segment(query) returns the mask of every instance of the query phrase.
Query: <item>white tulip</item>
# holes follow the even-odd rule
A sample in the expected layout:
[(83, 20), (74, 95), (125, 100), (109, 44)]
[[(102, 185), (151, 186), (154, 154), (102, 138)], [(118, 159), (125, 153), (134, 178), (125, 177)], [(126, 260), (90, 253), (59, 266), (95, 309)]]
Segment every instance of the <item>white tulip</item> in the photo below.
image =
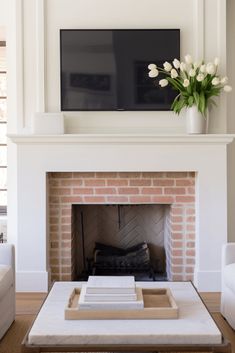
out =
[(225, 85), (224, 87), (224, 91), (227, 92), (231, 92), (232, 91), (232, 87), (228, 85)]
[(214, 60), (214, 65), (217, 66), (219, 65), (220, 61), (218, 57), (217, 56)]
[(148, 74), (150, 78), (154, 78), (158, 76), (159, 75), (159, 71), (155, 68), (156, 69), (152, 69), (149, 73), (150, 74)]
[(196, 70), (200, 65), (200, 62), (194, 62), (193, 64), (193, 68)]
[(180, 61), (178, 59), (174, 59), (173, 64), (173, 66), (177, 69), (181, 68), (180, 67)]
[(200, 67), (200, 71), (201, 73), (205, 73), (206, 71), (206, 65), (204, 64), (203, 63)]
[(172, 66), (169, 62), (168, 62), (166, 61), (163, 65), (165, 71), (169, 72), (170, 70), (171, 72)]
[(214, 85), (215, 86), (220, 84), (220, 79), (218, 77), (214, 77), (212, 81), (212, 85)]
[(221, 82), (222, 85), (226, 85), (228, 82), (228, 77), (226, 76), (222, 78), (220, 82)]
[(186, 88), (189, 86), (190, 82), (188, 79), (184, 79), (183, 86)]
[(171, 72), (171, 78), (173, 78), (173, 79), (178, 77), (178, 74), (176, 70), (174, 69), (172, 69)]
[(206, 72), (211, 75), (214, 75), (216, 71), (216, 68), (214, 64), (212, 63), (208, 63), (206, 67)]
[(181, 62), (180, 65), (180, 70), (183, 71), (187, 71), (187, 65), (183, 62)]
[(149, 64), (148, 67), (149, 70), (153, 70), (157, 68), (157, 66), (156, 65), (152, 63), (153, 64)]
[(204, 80), (205, 76), (201, 73), (199, 73), (196, 78), (198, 82), (202, 82)]
[(189, 75), (190, 77), (194, 77), (196, 75), (196, 71), (194, 69), (190, 69), (189, 71)]
[(192, 64), (193, 60), (191, 55), (187, 54), (185, 57), (185, 60), (186, 64)]
[(168, 84), (168, 80), (164, 79), (162, 79), (159, 81), (159, 85), (162, 87), (166, 87)]

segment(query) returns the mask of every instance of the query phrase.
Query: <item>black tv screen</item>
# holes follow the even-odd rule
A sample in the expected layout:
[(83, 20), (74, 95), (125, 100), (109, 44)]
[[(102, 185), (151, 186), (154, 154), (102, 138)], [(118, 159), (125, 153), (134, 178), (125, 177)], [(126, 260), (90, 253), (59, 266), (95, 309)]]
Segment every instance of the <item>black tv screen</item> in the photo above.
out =
[(173, 29), (127, 30), (123, 29), (107, 30), (74, 30), (60, 30), (61, 95), (61, 111), (102, 111), (125, 110), (130, 111), (169, 110), (176, 93), (170, 87), (160, 88), (158, 82), (162, 75), (154, 79), (148, 77), (148, 64), (154, 63), (161, 67), (165, 61), (171, 61), (175, 58), (180, 58), (180, 29)]

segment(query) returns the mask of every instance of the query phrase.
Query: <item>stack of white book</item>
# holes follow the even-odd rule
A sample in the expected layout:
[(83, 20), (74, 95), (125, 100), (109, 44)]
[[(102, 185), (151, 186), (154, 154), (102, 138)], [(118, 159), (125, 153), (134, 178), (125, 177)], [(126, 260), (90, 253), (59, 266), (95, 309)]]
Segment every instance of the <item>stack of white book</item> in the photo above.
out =
[(143, 301), (142, 290), (135, 287), (135, 281), (133, 276), (90, 276), (88, 280), (87, 284), (82, 285), (82, 287), (79, 299), (79, 309), (82, 310), (128, 310), (143, 309), (144, 305)]

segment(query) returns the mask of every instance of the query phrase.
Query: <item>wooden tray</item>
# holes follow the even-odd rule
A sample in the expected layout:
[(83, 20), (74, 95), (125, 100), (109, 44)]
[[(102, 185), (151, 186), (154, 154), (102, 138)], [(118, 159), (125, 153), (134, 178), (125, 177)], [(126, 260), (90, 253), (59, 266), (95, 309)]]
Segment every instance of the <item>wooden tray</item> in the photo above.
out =
[(81, 289), (76, 287), (71, 294), (69, 300), (67, 307), (65, 309), (65, 320), (94, 320), (117, 319), (129, 319), (174, 319), (178, 318), (178, 308), (172, 295), (170, 289), (161, 288), (157, 289), (142, 289), (143, 298), (144, 302), (144, 308), (136, 310), (79, 310), (78, 302)]

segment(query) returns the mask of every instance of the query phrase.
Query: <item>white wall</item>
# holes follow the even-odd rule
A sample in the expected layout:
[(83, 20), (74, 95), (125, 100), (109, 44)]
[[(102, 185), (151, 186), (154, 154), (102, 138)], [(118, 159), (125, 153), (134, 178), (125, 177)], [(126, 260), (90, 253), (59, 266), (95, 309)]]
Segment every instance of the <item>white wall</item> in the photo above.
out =
[[(235, 43), (234, 39), (235, 35), (235, 4), (234, 0), (227, 0), (227, 42), (228, 64), (228, 74), (232, 84), (233, 88), (233, 92), (228, 98), (228, 133), (235, 133)], [(234, 215), (235, 209), (235, 142), (229, 146), (228, 163), (228, 235), (230, 241), (235, 241), (235, 219)]]
[[(142, 1), (126, 0), (17, 0), (24, 3), (22, 9), (24, 18), (23, 35), (24, 56), (23, 105), (24, 114), (18, 132), (26, 132), (31, 130), (33, 116), (36, 110), (55, 112), (60, 109), (59, 28), (181, 28), (181, 57), (188, 53), (192, 53), (198, 59), (203, 57), (211, 61), (215, 56), (219, 56), (221, 60), (221, 71), (225, 74), (226, 62), (226, 32), (224, 12), (226, 0), (148, 0)], [(73, 113), (66, 113), (66, 132), (140, 132), (184, 132), (184, 122), (182, 118), (178, 118), (171, 112), (77, 112)], [(217, 133), (226, 132), (227, 125), (226, 116), (226, 107), (225, 94), (219, 100), (218, 107), (211, 112), (210, 132)], [(44, 58), (43, 50), (45, 50), (45, 62), (42, 62)]]

